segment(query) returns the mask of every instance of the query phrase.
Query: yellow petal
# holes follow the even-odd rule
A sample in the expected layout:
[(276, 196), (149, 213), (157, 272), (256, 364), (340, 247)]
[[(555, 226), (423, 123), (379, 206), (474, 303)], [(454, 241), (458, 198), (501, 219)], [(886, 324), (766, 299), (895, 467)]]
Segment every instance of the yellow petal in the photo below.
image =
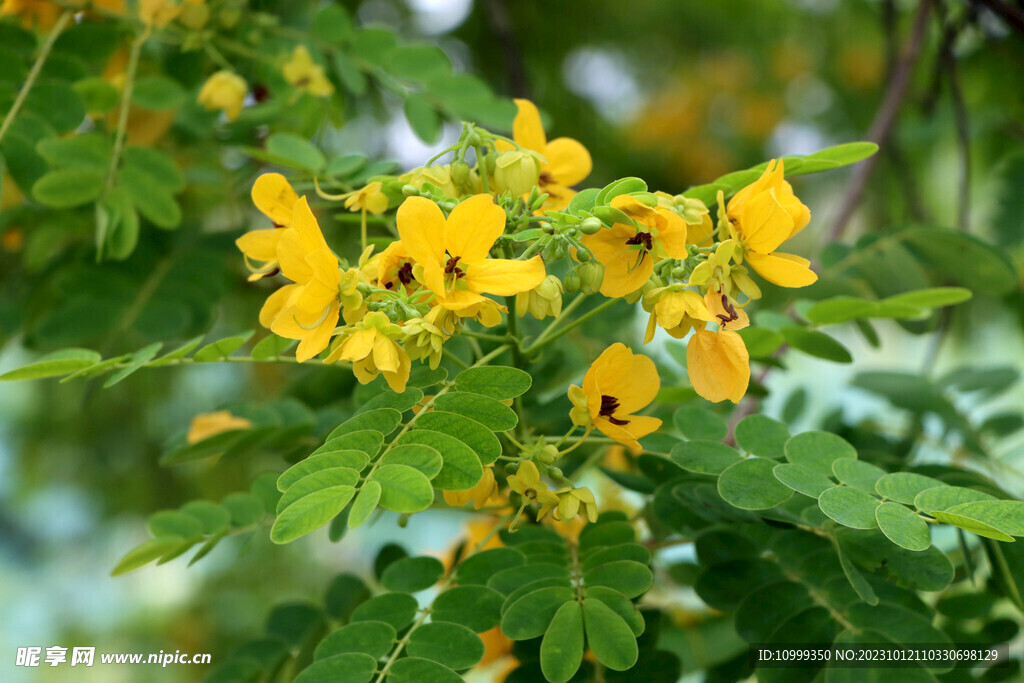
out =
[(687, 369), (691, 383), (698, 394), (709, 401), (717, 403), (727, 399), (737, 404), (746, 392), (750, 377), (749, 356), (742, 339), (736, 332), (728, 331), (713, 332), (697, 329), (687, 344)]
[(511, 296), (538, 286), (544, 279), (546, 275), (543, 259), (539, 255), (525, 261), (506, 259), (486, 259), (470, 266), (463, 280), (471, 291), (493, 294), (500, 296)]
[(434, 202), (422, 197), (409, 197), (399, 207), (396, 218), (399, 235), (407, 253), (416, 261), (424, 265), (430, 263), (440, 265), (443, 269), (445, 262), (445, 218), (439, 207)]
[(238, 238), (235, 243), (243, 254), (249, 258), (257, 261), (272, 262), (277, 260), (277, 246), (283, 231), (279, 229), (252, 230)]
[(524, 99), (515, 99), (518, 111), (513, 123), (513, 136), (516, 142), (521, 146), (544, 154), (547, 143), (546, 138), (537, 108), (531, 101)]
[(631, 414), (648, 406), (655, 398), (660, 388), (660, 379), (654, 362), (646, 356), (639, 354), (634, 354), (630, 360), (625, 380), (614, 387), (609, 387), (610, 391), (605, 391), (619, 400), (619, 409), (615, 412), (632, 416), (630, 420), (637, 419)]
[(383, 373), (385, 380), (393, 391), (397, 393), (401, 393), (405, 391), (411, 370), (411, 362), (405, 351), (396, 346), (399, 359), (399, 367), (394, 371), (384, 371)]
[(375, 341), (377, 334), (377, 330), (373, 328), (369, 328), (355, 331), (344, 340), (339, 348), (339, 359), (343, 361), (352, 362), (358, 361), (363, 359), (370, 355), (374, 348)]
[(792, 235), (794, 228), (794, 222), (777, 198), (774, 191), (758, 193), (744, 203), (739, 215), (739, 225), (742, 236), (742, 241), (749, 251), (767, 254), (773, 251)]
[(284, 276), (297, 283), (302, 284), (307, 282), (313, 278), (313, 271), (305, 258), (306, 250), (302, 243), (299, 233), (293, 228), (288, 228), (281, 231), (278, 243), (277, 254), (280, 269)]
[(381, 334), (377, 334), (374, 340), (373, 347), (373, 357), (375, 366), (382, 372), (394, 372), (398, 370), (400, 363), (398, 351), (399, 347), (389, 338)]
[(478, 262), (486, 259), (493, 244), (504, 232), (506, 215), (504, 210), (497, 206), (489, 194), (480, 194), (469, 198), (456, 206), (448, 217), (444, 231), (444, 245), (451, 256), (461, 258), (461, 265)]
[(544, 153), (549, 162), (542, 165), (542, 172), (546, 171), (556, 183), (566, 186), (573, 186), (585, 179), (590, 173), (592, 169), (592, 161), (590, 153), (581, 143), (574, 139), (564, 137), (560, 137), (549, 142)]
[(276, 173), (268, 173), (260, 175), (256, 180), (251, 191), (252, 199), (256, 207), (277, 225), (286, 226), (290, 224), (294, 205), (298, 200), (298, 196), (283, 175)]
[(809, 261), (801, 257), (783, 253), (761, 254), (754, 252), (747, 252), (746, 257), (747, 263), (758, 273), (768, 281), (780, 286), (797, 288), (807, 286), (817, 281), (817, 275), (809, 267)]
[(339, 316), (339, 304), (333, 303), (324, 321), (301, 340), (296, 349), (296, 359), (301, 363), (315, 356), (327, 348), (337, 324)]
[(581, 241), (592, 253), (595, 259), (605, 267), (605, 273), (600, 291), (602, 295), (611, 298), (621, 297), (636, 291), (649, 279), (653, 269), (653, 258), (649, 255), (645, 256), (639, 266), (634, 267), (641, 252), (625, 242), (636, 235), (636, 229), (622, 224), (616, 224), (610, 229), (602, 229), (595, 234), (583, 236)]
[(293, 296), (296, 297), (301, 293), (301, 285), (291, 284), (282, 287), (269, 296), (261, 309), (259, 316), (260, 325), (270, 330), (274, 321), (278, 316), (288, 305)]

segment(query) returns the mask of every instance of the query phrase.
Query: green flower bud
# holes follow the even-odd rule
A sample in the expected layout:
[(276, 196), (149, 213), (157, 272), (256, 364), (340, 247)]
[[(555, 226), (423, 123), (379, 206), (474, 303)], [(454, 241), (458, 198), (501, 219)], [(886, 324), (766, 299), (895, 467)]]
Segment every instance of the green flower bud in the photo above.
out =
[(591, 260), (580, 265), (577, 269), (580, 279), (580, 291), (585, 294), (590, 295), (597, 293), (600, 289), (603, 282), (604, 272), (604, 266), (597, 261)]
[(404, 184), (401, 189), (402, 194), (407, 197), (419, 196), (420, 192), (418, 188), (414, 185), (410, 184)]
[(469, 178), (471, 172), (471, 168), (468, 163), (463, 160), (456, 160), (451, 165), (451, 179), (457, 186), (466, 184)]
[(561, 468), (555, 467), (550, 467), (547, 472), (550, 477), (554, 479), (559, 480), (564, 479), (564, 474)]
[(585, 263), (591, 260), (591, 252), (582, 246), (581, 246), (576, 249), (576, 259), (581, 263)]
[(539, 193), (536, 198), (531, 201), (529, 205), (531, 211), (533, 212), (537, 211), (542, 208), (547, 201), (550, 196), (548, 193)]
[(582, 221), (579, 227), (582, 232), (587, 235), (591, 235), (595, 234), (603, 228), (600, 218), (590, 217)]
[(558, 448), (552, 444), (544, 446), (540, 451), (537, 457), (539, 461), (546, 465), (550, 466), (551, 465), (558, 460)]
[(508, 191), (516, 196), (528, 193), (539, 182), (540, 167), (538, 161), (532, 153), (525, 151), (507, 151), (499, 154), (495, 162), (494, 179), (497, 191), (502, 192)]
[(564, 290), (569, 293), (574, 293), (580, 289), (581, 279), (579, 274), (576, 269), (574, 269), (569, 271), (563, 279)]

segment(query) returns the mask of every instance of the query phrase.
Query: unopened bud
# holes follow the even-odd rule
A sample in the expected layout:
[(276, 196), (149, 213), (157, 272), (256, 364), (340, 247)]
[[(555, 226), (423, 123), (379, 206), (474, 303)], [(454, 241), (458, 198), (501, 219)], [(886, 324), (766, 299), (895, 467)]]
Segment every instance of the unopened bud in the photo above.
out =
[(537, 160), (531, 153), (523, 151), (507, 151), (499, 154), (495, 162), (494, 179), (496, 188), (500, 192), (508, 191), (516, 196), (527, 194), (539, 181), (540, 167)]
[(587, 235), (591, 235), (595, 234), (603, 228), (600, 218), (590, 217), (582, 221), (579, 227), (582, 232)]
[(401, 189), (402, 194), (407, 197), (419, 196), (420, 192), (418, 188), (414, 185), (410, 184), (404, 184)]
[(582, 263), (588, 262), (591, 258), (591, 252), (587, 249), (583, 247), (577, 247), (575, 254), (577, 260)]
[(563, 280), (564, 290), (569, 293), (573, 293), (579, 290), (581, 282), (580, 276), (576, 269), (568, 271)]
[(590, 295), (597, 293), (600, 289), (603, 282), (604, 272), (604, 266), (596, 261), (592, 260), (582, 264), (576, 269), (580, 278), (580, 291), (585, 294)]
[(451, 179), (457, 186), (465, 184), (468, 180), (471, 172), (471, 168), (468, 163), (463, 160), (456, 160), (451, 165)]
[(558, 460), (558, 448), (552, 444), (548, 444), (538, 453), (538, 459), (544, 464), (549, 466)]

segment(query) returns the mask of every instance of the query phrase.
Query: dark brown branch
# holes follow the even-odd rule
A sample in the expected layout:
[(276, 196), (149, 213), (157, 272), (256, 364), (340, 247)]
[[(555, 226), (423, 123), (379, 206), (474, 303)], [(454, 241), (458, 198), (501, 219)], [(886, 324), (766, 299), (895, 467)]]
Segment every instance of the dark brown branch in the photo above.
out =
[[(932, 7), (934, 0), (921, 0), (906, 48), (896, 68), (892, 74), (882, 103), (872, 123), (867, 136), (868, 140), (883, 146), (890, 133), (907, 91), (912, 70), (921, 53)], [(841, 204), (836, 220), (829, 231), (827, 237), (828, 241), (836, 241), (841, 237), (859, 203), (869, 178), (879, 158), (877, 154), (860, 163), (856, 170)]]

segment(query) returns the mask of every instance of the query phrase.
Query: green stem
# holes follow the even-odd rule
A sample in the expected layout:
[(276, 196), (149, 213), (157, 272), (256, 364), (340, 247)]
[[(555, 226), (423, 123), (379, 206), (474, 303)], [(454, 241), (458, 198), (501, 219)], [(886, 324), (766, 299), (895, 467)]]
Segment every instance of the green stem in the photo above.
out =
[(361, 210), (361, 249), (360, 253), (362, 254), (366, 249), (368, 241), (367, 236), (367, 210), (364, 205)]
[(15, 100), (0, 126), (0, 141), (4, 137), (24, 103), (30, 91), (38, 77), (58, 37), (66, 27), (73, 16), (73, 11), (65, 10), (51, 30), (40, 52)]
[[(583, 444), (591, 433), (594, 427), (591, 425), (586, 430), (584, 434), (571, 446), (563, 451), (559, 452), (559, 457), (563, 457)], [(567, 434), (556, 446), (564, 442), (568, 438)]]
[(561, 310), (559, 314), (542, 332), (534, 343), (535, 344), (543, 340), (553, 333), (556, 329), (583, 301), (587, 295), (580, 292), (577, 297)]
[(507, 343), (514, 340), (508, 335), (498, 335), (473, 331), (464, 329), (460, 333), (460, 335), (479, 340), (503, 343)]
[(464, 370), (470, 367), (469, 363), (462, 360), (446, 349), (442, 349), (443, 356), (457, 365)]
[[(384, 665), (380, 670), (375, 680), (378, 683), (385, 681), (390, 670), (408, 644), (413, 633), (420, 628), (432, 612), (432, 607), (426, 607), (389, 655)], [(507, 513), (471, 550), (466, 557), (470, 557), (486, 545), (505, 525), (512, 515)], [(453, 566), (438, 589), (438, 595), (442, 594), (454, 581), (457, 567)]]
[(126, 70), (125, 82), (122, 96), (114, 147), (107, 175), (106, 188), (108, 192), (114, 185), (120, 157), (125, 141), (131, 100), (137, 68), (142, 46), (150, 34), (150, 27), (147, 27), (144, 31), (132, 44), (129, 60)]
[(474, 148), (476, 152), (478, 172), (479, 176), (481, 178), (483, 193), (490, 194), (489, 180), (484, 161), (483, 147), (479, 146), (475, 146)]
[[(585, 322), (601, 313), (612, 306), (620, 300), (618, 299), (609, 299), (593, 309), (576, 320), (570, 323), (559, 330), (548, 333), (553, 326), (553, 324), (534, 342), (522, 350), (524, 355), (529, 355), (546, 346), (555, 340), (566, 334)], [(567, 309), (575, 308), (572, 303)], [(566, 311), (562, 311), (564, 316)]]
[(526, 260), (540, 251), (545, 245), (543, 242), (542, 238), (539, 238), (531, 244), (516, 260)]

